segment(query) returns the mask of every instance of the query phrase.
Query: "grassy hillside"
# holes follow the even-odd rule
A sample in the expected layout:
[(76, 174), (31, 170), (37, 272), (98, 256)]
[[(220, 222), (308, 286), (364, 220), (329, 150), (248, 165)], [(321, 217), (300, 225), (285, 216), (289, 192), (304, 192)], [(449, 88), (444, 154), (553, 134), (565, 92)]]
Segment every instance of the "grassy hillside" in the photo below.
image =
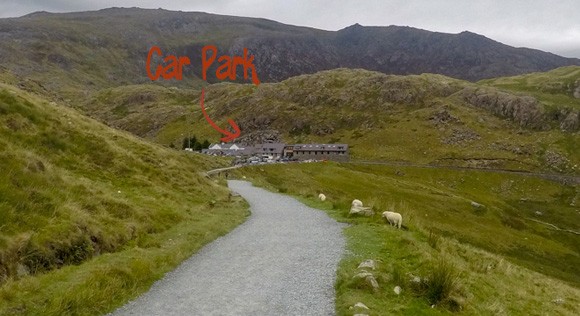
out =
[(247, 208), (242, 201), (230, 198), (227, 188), (201, 176), (200, 172), (225, 165), (227, 161), (192, 154), (188, 155), (140, 140), (128, 133), (113, 130), (66, 107), (2, 83), (0, 87), (0, 174), (0, 285), (0, 315), (76, 315), (104, 313), (145, 291), (150, 284), (208, 242), (225, 233), (244, 220)]
[[(256, 86), (224, 83), (208, 87), (205, 102), (210, 116), (222, 126), (227, 126), (227, 118), (233, 118), (242, 130), (241, 142), (264, 138), (276, 139), (292, 143), (309, 142), (344, 142), (349, 144), (353, 159), (390, 160), (428, 164), (552, 171), (578, 174), (580, 170), (580, 138), (576, 130), (561, 131), (560, 126), (567, 117), (555, 117), (548, 115), (548, 105), (528, 96), (437, 75), (427, 74), (416, 76), (392, 76), (361, 70), (340, 69), (291, 78), (280, 83)], [(187, 132), (218, 142), (220, 135), (206, 123), (199, 107), (199, 91), (145, 86), (129, 86), (103, 91), (90, 98), (83, 107), (88, 113), (114, 126), (119, 126), (139, 135), (152, 138), (163, 145), (178, 144)]]
[(169, 88), (157, 85), (149, 84), (147, 85), (139, 85), (123, 86), (101, 90), (88, 100), (87, 106), (81, 109), (113, 127), (125, 130), (142, 137), (153, 138), (166, 125), (181, 118), (186, 117), (192, 126), (194, 122), (191, 107), (192, 102), (199, 97), (199, 91), (188, 89)]
[[(349, 307), (360, 301), (370, 307), (372, 315), (416, 314), (445, 314), (459, 309), (470, 315), (513, 315), (546, 314), (575, 315), (579, 313), (580, 283), (580, 235), (555, 229), (549, 224), (580, 233), (580, 188), (529, 177), (481, 172), (326, 163), (250, 167), (236, 170), (239, 176), (243, 175), (258, 185), (297, 196), (312, 206), (326, 210), (334, 218), (352, 224), (345, 230), (349, 252), (340, 264), (337, 285), (337, 307), (340, 315), (350, 315), (354, 312)], [(374, 272), (381, 290), (375, 292), (353, 279), (359, 263), (367, 259), (375, 259), (379, 266)], [(378, 213), (372, 218), (354, 218), (348, 216), (351, 201), (357, 197)], [(397, 230), (384, 224), (379, 213), (390, 209), (401, 213), (407, 230)], [(446, 290), (438, 287), (441, 278), (449, 282)], [(326, 202), (315, 199), (320, 191), (328, 197)], [(403, 288), (399, 297), (392, 290), (397, 284)], [(433, 281), (413, 282), (414, 276)], [(472, 207), (472, 201), (484, 204), (483, 208)]]
[(551, 107), (567, 107), (575, 109), (580, 109), (580, 67), (576, 66), (569, 66), (542, 73), (535, 73), (511, 77), (504, 77), (493, 79), (483, 80), (479, 82), (481, 84), (518, 92), (523, 92), (535, 96)]

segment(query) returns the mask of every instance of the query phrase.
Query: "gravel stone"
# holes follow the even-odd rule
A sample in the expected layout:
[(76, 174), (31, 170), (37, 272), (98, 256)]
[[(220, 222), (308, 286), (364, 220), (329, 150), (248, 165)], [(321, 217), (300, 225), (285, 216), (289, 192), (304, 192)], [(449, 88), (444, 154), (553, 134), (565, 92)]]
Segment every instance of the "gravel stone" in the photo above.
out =
[(344, 252), (345, 242), (342, 232), (343, 225), (330, 218), (322, 211), (310, 208), (290, 197), (253, 187), (251, 183), (240, 181), (228, 181), (229, 187), (249, 202), (252, 213), (248, 220), (227, 235), (212, 242), (153, 285), (149, 292), (120, 308), (110, 315), (334, 315), (334, 287), (337, 265)]

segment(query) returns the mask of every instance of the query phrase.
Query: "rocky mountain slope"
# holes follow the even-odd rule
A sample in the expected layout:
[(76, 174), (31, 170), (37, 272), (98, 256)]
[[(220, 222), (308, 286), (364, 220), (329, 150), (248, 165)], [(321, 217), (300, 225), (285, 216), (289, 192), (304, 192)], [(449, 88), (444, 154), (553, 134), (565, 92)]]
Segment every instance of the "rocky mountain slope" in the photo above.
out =
[(579, 114), (578, 110), (580, 107), (580, 67), (564, 67), (543, 73), (535, 73), (512, 77), (504, 77), (480, 81), (481, 84), (498, 88), (513, 92), (526, 94), (532, 96), (545, 105), (553, 119), (560, 121), (560, 128), (564, 130), (577, 131), (580, 125)]
[(111, 8), (98, 11), (60, 14), (41, 12), (18, 18), (0, 19), (0, 63), (19, 76), (38, 80), (51, 90), (80, 97), (98, 88), (149, 82), (145, 70), (145, 62), (149, 48), (154, 45), (160, 46), (164, 52), (189, 56), (194, 62), (186, 69), (184, 82), (171, 84), (198, 85), (201, 72), (201, 48), (208, 44), (218, 45), (219, 54), (239, 55), (246, 46), (255, 57), (256, 67), (262, 81), (271, 82), (283, 80), (293, 76), (341, 67), (369, 69), (389, 74), (418, 74), (426, 72), (443, 74), (451, 77), (473, 80), (547, 70), (566, 65), (580, 65), (580, 59), (565, 58), (537, 50), (511, 47), (473, 33), (446, 34), (399, 26), (377, 27), (366, 27), (355, 25), (333, 32), (282, 24), (270, 20), (216, 15), (196, 12), (179, 12), (156, 10)]
[[(481, 83), (476, 84), (439, 75), (430, 74), (405, 76), (386, 75), (364, 70), (338, 69), (290, 78), (280, 83), (262, 84), (258, 87), (246, 84), (223, 83), (207, 86), (205, 103), (209, 114), (221, 126), (227, 126), (227, 118), (233, 118), (243, 131), (239, 142), (283, 141), (292, 143), (309, 142), (345, 142), (351, 144), (351, 154), (356, 159), (393, 160), (423, 163), (512, 168), (523, 170), (548, 170), (575, 173), (579, 171), (580, 159), (578, 127), (579, 99), (569, 99), (570, 103), (557, 106), (546, 102), (544, 96), (512, 91)], [(88, 113), (112, 125), (155, 140), (166, 145), (179, 144), (184, 135), (193, 134), (218, 142), (220, 135), (206, 123), (199, 106), (199, 90), (158, 87), (154, 89), (147, 85), (137, 85), (123, 88), (106, 89), (89, 99), (83, 107)]]

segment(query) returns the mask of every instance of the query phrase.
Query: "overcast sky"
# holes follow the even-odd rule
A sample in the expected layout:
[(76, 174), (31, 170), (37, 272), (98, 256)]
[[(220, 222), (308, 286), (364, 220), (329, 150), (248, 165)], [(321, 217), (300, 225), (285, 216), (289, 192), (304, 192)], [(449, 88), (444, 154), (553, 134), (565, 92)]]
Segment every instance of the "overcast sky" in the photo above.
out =
[(545, 50), (569, 57), (580, 57), (580, 0), (430, 0), (294, 0), (146, 0), (142, 1), (130, 0), (0, 0), (0, 17), (15, 17), (38, 11), (61, 12), (93, 10), (116, 6), (128, 7), (157, 8), (161, 7), (168, 10), (199, 11), (220, 14), (266, 18), (289, 24), (314, 27), (329, 30), (337, 30), (356, 23), (367, 26), (405, 25), (433, 31), (456, 33), (466, 30), (481, 34), (509, 45), (518, 47), (522, 46)]

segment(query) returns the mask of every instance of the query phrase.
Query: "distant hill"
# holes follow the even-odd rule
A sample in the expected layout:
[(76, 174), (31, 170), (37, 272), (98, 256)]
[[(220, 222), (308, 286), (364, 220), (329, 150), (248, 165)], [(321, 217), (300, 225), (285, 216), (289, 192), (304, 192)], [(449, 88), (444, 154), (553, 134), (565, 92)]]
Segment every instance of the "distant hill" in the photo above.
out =
[(0, 19), (0, 64), (20, 76), (37, 80), (51, 90), (57, 90), (65, 95), (79, 96), (78, 90), (89, 91), (105, 87), (149, 82), (145, 70), (146, 55), (151, 46), (158, 45), (168, 53), (190, 56), (194, 61), (185, 76), (187, 80), (175, 84), (199, 86), (201, 48), (207, 44), (216, 44), (221, 53), (240, 54), (245, 46), (253, 53), (261, 81), (276, 82), (293, 76), (342, 67), (367, 69), (390, 74), (407, 74), (436, 73), (472, 81), (488, 78), (548, 70), (567, 65), (580, 65), (580, 59), (566, 58), (537, 50), (511, 47), (473, 33), (446, 34), (399, 26), (377, 27), (365, 27), (357, 24), (335, 32), (288, 25), (269, 20), (218, 15), (196, 12), (178, 12), (162, 10), (111, 8), (97, 11), (59, 14), (40, 12), (17, 18)]
[[(239, 142), (284, 141), (293, 143), (310, 142), (344, 142), (350, 144), (352, 157), (356, 159), (395, 160), (422, 163), (520, 169), (525, 170), (549, 170), (570, 173), (580, 173), (580, 153), (578, 129), (579, 125), (580, 99), (559, 95), (531, 94), (492, 86), (492, 82), (472, 83), (439, 75), (428, 74), (403, 76), (389, 75), (363, 70), (337, 69), (287, 79), (279, 83), (267, 83), (259, 85), (222, 83), (207, 87), (205, 104), (211, 117), (222, 126), (227, 126), (227, 118), (233, 118), (243, 130)], [(88, 114), (114, 126), (167, 145), (180, 143), (183, 136), (191, 133), (218, 142), (220, 136), (205, 121), (199, 107), (199, 90), (158, 87), (147, 85), (135, 85), (102, 90), (87, 100), (83, 107)], [(552, 104), (546, 101), (550, 96), (568, 100), (568, 103)], [(556, 69), (553, 73), (578, 71), (580, 67)], [(545, 76), (549, 74), (538, 73), (533, 76)]]

